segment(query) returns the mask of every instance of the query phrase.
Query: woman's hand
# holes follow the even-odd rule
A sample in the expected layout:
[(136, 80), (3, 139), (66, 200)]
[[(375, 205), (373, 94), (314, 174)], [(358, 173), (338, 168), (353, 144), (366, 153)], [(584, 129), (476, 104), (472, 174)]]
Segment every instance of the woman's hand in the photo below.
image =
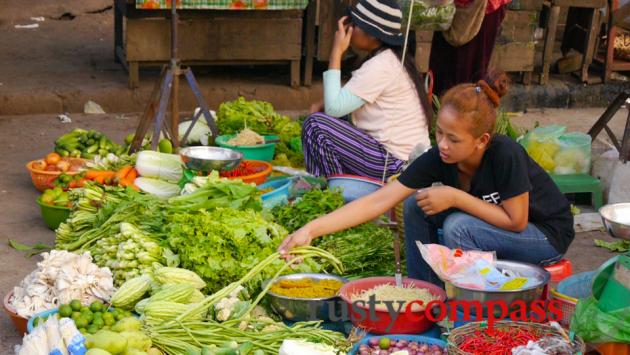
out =
[(461, 191), (449, 186), (438, 186), (422, 189), (417, 193), (416, 198), (418, 206), (428, 215), (434, 215), (444, 211), (454, 206), (456, 202), (457, 194), (461, 192)]
[(353, 27), (346, 24), (348, 16), (343, 16), (338, 22), (338, 28), (334, 35), (334, 39), (331, 56), (336, 58), (340, 60), (343, 55), (347, 50), (349, 48), (353, 31)]
[(310, 232), (307, 228), (303, 227), (293, 233), (286, 238), (284, 240), (279, 247), (278, 250), (283, 256), (286, 260), (290, 258), (290, 250), (294, 248), (303, 246), (307, 246), (311, 243), (313, 238)]

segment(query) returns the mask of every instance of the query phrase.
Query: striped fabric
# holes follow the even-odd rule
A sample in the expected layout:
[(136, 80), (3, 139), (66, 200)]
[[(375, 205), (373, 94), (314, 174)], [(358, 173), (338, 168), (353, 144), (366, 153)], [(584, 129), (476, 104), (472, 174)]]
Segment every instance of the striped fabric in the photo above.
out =
[[(306, 8), (309, 0), (177, 0), (177, 6), (181, 9), (225, 10), (288, 10), (295, 9), (302, 10)], [(136, 9), (170, 9), (171, 4), (171, 0), (135, 0)]]
[(351, 17), (354, 24), (370, 35), (390, 45), (401, 45), (403, 41), (403, 36), (401, 31), (402, 13), (396, 0), (360, 0), (351, 11)]
[(388, 154), (384, 147), (374, 138), (344, 121), (321, 113), (314, 113), (305, 120), (302, 130), (302, 140), (307, 172), (317, 176), (329, 176), (337, 174), (347, 174), (363, 176), (378, 180), (382, 179), (386, 159), (387, 167), (386, 178), (399, 173), (402, 169), (404, 162), (390, 155), (386, 158)]

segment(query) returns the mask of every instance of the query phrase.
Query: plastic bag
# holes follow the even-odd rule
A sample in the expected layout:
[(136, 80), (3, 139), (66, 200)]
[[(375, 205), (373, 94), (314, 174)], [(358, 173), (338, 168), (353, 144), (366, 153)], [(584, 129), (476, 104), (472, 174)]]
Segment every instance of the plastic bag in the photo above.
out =
[(437, 31), (444, 31), (450, 28), (456, 9), (454, 0), (400, 0), (400, 5), (403, 12), (403, 24), (405, 27), (408, 22), (410, 12), (411, 2), (413, 2), (413, 9), (411, 12), (411, 24), (416, 30)]
[(630, 307), (620, 309), (607, 313), (600, 310), (598, 306), (598, 301), (593, 297), (579, 300), (571, 320), (571, 329), (587, 343), (596, 343), (615, 342), (630, 343)]
[(565, 174), (575, 174), (579, 173), (586, 174), (590, 173), (591, 161), (591, 146), (592, 140), (590, 136), (586, 134), (578, 132), (570, 132), (559, 137), (560, 150), (555, 154), (554, 159), (555, 167), (553, 173), (558, 175)]
[(549, 125), (551, 126), (540, 127), (528, 133), (520, 142), (534, 161), (535, 161), (547, 172), (559, 175), (566, 174), (589, 173), (591, 165), (591, 137), (586, 134), (578, 132), (565, 133), (566, 127), (558, 125)]
[(495, 261), (495, 252), (471, 251), (463, 251), (459, 249), (452, 250), (447, 247), (437, 244), (423, 244), (420, 242), (416, 242), (422, 256), (427, 263), (442, 280), (451, 280), (461, 275), (469, 273), (481, 260), (491, 264)]

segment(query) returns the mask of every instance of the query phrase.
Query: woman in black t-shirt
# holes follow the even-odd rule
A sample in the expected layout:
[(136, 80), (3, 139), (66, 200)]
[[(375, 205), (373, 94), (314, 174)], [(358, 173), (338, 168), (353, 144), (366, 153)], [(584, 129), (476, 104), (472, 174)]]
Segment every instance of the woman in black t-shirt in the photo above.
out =
[(376, 218), (406, 198), (405, 207), (405, 235), (408, 276), (436, 283), (440, 282), (421, 257), (415, 242), (442, 244), (455, 249), (497, 251), (497, 258), (543, 264), (559, 260), (566, 251), (574, 236), (573, 221), (569, 203), (545, 171), (531, 159), (520, 145), (508, 138), (494, 133), (500, 97), (507, 92), (508, 80), (504, 73), (495, 78), (475, 84), (461, 84), (449, 90), (442, 98), (442, 107), (438, 115), (436, 135), (438, 145), (425, 153), (410, 165), (396, 181), (367, 196), (309, 223), (285, 239), (279, 249), (286, 254), (292, 247), (310, 244), (314, 238), (354, 226)]

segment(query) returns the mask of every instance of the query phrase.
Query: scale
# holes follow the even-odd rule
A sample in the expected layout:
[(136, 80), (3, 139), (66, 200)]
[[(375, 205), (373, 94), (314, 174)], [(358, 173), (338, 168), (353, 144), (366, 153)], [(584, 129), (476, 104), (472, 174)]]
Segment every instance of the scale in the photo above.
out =
[[(218, 135), (218, 128), (209, 111), (208, 106), (202, 94), (198, 84), (190, 68), (182, 68), (178, 56), (178, 40), (177, 36), (178, 16), (176, 8), (176, 1), (171, 1), (171, 54), (170, 63), (162, 68), (160, 79), (155, 85), (149, 101), (137, 127), (134, 138), (130, 147), (130, 152), (137, 152), (142, 145), (143, 140), (151, 125), (154, 124), (154, 131), (152, 135), (152, 150), (156, 150), (162, 133), (170, 141), (175, 149), (186, 144), (189, 135), (199, 118), (203, 115), (212, 134), (209, 144), (211, 144)], [(194, 114), (191, 124), (179, 143), (178, 127), (179, 123), (179, 80), (181, 75), (185, 77), (195, 97), (198, 106), (200, 110)], [(169, 98), (171, 105), (171, 116), (170, 125), (165, 119)]]

